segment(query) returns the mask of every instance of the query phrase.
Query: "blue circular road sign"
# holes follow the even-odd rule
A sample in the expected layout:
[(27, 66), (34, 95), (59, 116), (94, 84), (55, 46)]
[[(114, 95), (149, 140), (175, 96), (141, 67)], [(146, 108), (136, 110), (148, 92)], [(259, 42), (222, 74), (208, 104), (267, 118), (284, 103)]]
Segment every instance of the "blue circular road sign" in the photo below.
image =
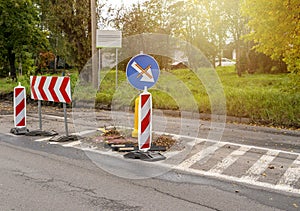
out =
[(160, 71), (159, 66), (156, 60), (152, 57), (148, 55), (144, 54), (139, 54), (131, 59), (127, 65), (126, 70), (126, 74), (127, 78), (131, 85), (137, 89), (142, 90), (144, 90), (144, 87), (150, 88), (155, 85), (158, 79)]

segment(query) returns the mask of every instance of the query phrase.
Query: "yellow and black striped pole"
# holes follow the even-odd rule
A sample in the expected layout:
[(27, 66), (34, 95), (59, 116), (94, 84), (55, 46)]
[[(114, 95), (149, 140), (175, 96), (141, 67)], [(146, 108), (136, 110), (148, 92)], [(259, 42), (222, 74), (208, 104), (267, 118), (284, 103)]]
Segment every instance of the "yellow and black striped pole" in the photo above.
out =
[(132, 136), (133, 138), (137, 138), (138, 136), (138, 116), (139, 100), (139, 95), (135, 100), (135, 106), (134, 121), (134, 129), (132, 133)]

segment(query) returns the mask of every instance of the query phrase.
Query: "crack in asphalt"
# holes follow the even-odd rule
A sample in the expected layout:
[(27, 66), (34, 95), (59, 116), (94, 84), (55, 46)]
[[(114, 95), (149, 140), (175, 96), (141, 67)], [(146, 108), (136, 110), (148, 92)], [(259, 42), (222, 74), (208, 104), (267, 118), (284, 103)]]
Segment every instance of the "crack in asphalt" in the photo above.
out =
[(185, 199), (181, 197), (176, 196), (166, 192), (161, 191), (156, 188), (151, 188), (154, 190), (160, 193), (164, 194), (173, 198), (188, 202), (194, 204), (199, 205), (203, 207), (204, 207), (217, 211), (222, 211), (218, 209), (207, 205), (196, 202), (189, 200)]
[(176, 196), (170, 193), (162, 191), (157, 188), (151, 187), (147, 185), (138, 184), (134, 182), (131, 182), (131, 184), (139, 187), (150, 189), (154, 191), (170, 197), (176, 199), (187, 202), (193, 204), (197, 205), (213, 210), (218, 211), (222, 211), (218, 209), (204, 204), (200, 204), (202, 203), (192, 201), (178, 196)]
[[(70, 182), (60, 179), (54, 179), (53, 177), (49, 179), (37, 178), (35, 178), (29, 175), (25, 172), (20, 170), (13, 170), (14, 175), (24, 178), (27, 181), (31, 181), (38, 184), (42, 184), (41, 188), (57, 188), (62, 190), (63, 192), (68, 193), (73, 193), (75, 192), (87, 196), (89, 201), (92, 205), (96, 207), (98, 206), (102, 206), (106, 208), (106, 209), (119, 210), (121, 207), (123, 211), (124, 210), (128, 211), (135, 210), (141, 210), (142, 208), (138, 206), (130, 206), (120, 202), (120, 201), (115, 200), (104, 197), (97, 196), (96, 189), (92, 189), (72, 184), (72, 182)], [(63, 188), (62, 186), (58, 186), (57, 183), (62, 183), (68, 188)], [(70, 188), (70, 190), (66, 190), (66, 189)]]
[[(92, 189), (72, 184), (72, 182), (70, 182), (60, 179), (54, 179), (53, 177), (48, 179), (39, 178), (35, 178), (29, 175), (26, 172), (18, 170), (13, 170), (12, 172), (17, 176), (19, 176), (25, 178), (25, 180), (29, 181), (33, 181), (35, 183), (40, 184), (44, 184), (40, 187), (47, 188), (58, 188), (63, 190), (63, 192), (68, 193), (76, 192), (88, 196), (91, 204), (96, 207), (100, 205), (114, 209), (122, 207), (122, 210), (140, 210), (143, 208), (136, 206), (129, 206), (118, 201), (111, 199), (110, 199), (103, 197), (97, 196), (96, 189)], [(151, 187), (146, 185), (136, 184), (135, 182), (131, 182), (131, 184), (140, 187), (148, 189), (152, 189), (151, 190), (173, 198), (193, 204), (197, 205), (213, 210), (218, 211), (222, 211), (218, 209), (207, 205), (196, 202), (177, 196), (174, 195), (170, 193), (162, 191), (157, 188)], [(62, 186), (58, 186), (54, 183), (63, 183), (65, 186), (70, 188), (70, 190), (65, 190), (68, 188), (62, 188)]]

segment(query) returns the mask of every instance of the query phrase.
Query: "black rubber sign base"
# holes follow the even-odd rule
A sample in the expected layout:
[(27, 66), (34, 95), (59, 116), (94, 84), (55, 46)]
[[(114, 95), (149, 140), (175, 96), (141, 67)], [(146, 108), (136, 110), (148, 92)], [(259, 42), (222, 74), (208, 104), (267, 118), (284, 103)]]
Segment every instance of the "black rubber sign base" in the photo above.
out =
[(23, 128), (13, 128), (9, 131), (12, 133), (16, 135), (25, 135), (30, 131), (25, 127), (21, 127)]
[(67, 135), (69, 136), (63, 135), (60, 135), (52, 137), (49, 141), (52, 142), (61, 142), (76, 141), (82, 139), (82, 137), (75, 135)]
[(45, 131), (38, 129), (39, 130), (34, 130), (29, 132), (24, 135), (29, 136), (54, 136), (59, 134), (57, 132), (52, 130), (53, 131)]
[(136, 151), (132, 151), (134, 152), (130, 152), (124, 155), (124, 158), (133, 159), (139, 159), (143, 161), (153, 162), (156, 161), (164, 160), (167, 158), (160, 153), (158, 152), (154, 152), (146, 151), (148, 152)]

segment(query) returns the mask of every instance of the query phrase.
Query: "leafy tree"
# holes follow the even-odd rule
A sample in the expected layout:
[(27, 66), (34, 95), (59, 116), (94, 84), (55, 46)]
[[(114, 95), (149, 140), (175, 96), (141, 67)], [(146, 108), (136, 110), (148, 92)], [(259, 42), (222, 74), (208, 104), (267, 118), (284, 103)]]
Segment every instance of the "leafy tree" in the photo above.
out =
[[(49, 40), (51, 45), (51, 49), (53, 53), (65, 59), (69, 63), (77, 67), (79, 72), (80, 72), (88, 60), (92, 56), (91, 49), (91, 4), (90, 0), (37, 0), (41, 6), (42, 28), (49, 32)], [(101, 23), (108, 23), (108, 18), (101, 16), (102, 14), (104, 5), (107, 4), (107, 0), (105, 0), (100, 2), (96, 1), (96, 8), (94, 8), (98, 14), (97, 21)]]
[(246, 0), (243, 9), (245, 15), (249, 17), (249, 24), (251, 31), (246, 38), (254, 41), (255, 47), (256, 50), (270, 56), (273, 59), (283, 60), (287, 65), (289, 71), (300, 74), (300, 57), (299, 59), (300, 51), (300, 5), (298, 0), (262, 0), (258, 1), (250, 0)]
[[(111, 11), (116, 13), (112, 15), (115, 17), (114, 22), (114, 27), (122, 31), (124, 37), (146, 33), (151, 33), (170, 34), (170, 28), (166, 19), (165, 15), (167, 14), (160, 0), (151, 0), (145, 2), (142, 4), (139, 3), (135, 4), (130, 8), (122, 7)], [(130, 52), (135, 50), (138, 52), (146, 48), (142, 35), (136, 38), (135, 49), (128, 49)], [(168, 65), (168, 59), (162, 56), (154, 55), (160, 64), (161, 68), (166, 68)], [(154, 41), (152, 45), (153, 49), (157, 45), (161, 47), (161, 42), (158, 43)], [(169, 49), (168, 43), (166, 40), (165, 45), (165, 49)], [(151, 46), (147, 46), (147, 48), (151, 48)]]
[(59, 40), (66, 39), (68, 43), (69, 50), (74, 59), (74, 61), (79, 70), (80, 71), (86, 63), (91, 56), (91, 36), (90, 1), (88, 0), (82, 0), (78, 1), (72, 0), (51, 0), (51, 4), (49, 6), (48, 15), (47, 13), (48, 19), (47, 24), (52, 34), (53, 41), (53, 45), (55, 49), (59, 49), (58, 43), (56, 44)]
[(117, 29), (122, 30), (123, 34), (125, 37), (137, 34), (156, 32), (157, 33), (169, 33), (168, 28), (166, 20), (164, 16), (165, 12), (161, 1), (157, 0), (149, 0), (142, 4), (138, 3), (137, 4), (133, 4), (131, 8), (122, 7), (116, 10), (110, 9), (116, 13), (111, 15), (115, 17), (114, 20), (114, 25)]
[(12, 79), (17, 80), (16, 67), (15, 68), (16, 58), (16, 54), (22, 54), (22, 51), (35, 52), (39, 51), (42, 48), (46, 48), (48, 43), (47, 42), (45, 35), (39, 27), (38, 7), (30, 0), (0, 0), (0, 48), (1, 56), (5, 57), (9, 63), (11, 75)]
[[(79, 71), (81, 70), (91, 56), (91, 9), (90, 0), (39, 0), (39, 4), (41, 7), (42, 15), (42, 20), (43, 28), (49, 32), (49, 38), (51, 45), (53, 53), (62, 57), (77, 66)], [(95, 10), (100, 14), (103, 4), (97, 3)]]

